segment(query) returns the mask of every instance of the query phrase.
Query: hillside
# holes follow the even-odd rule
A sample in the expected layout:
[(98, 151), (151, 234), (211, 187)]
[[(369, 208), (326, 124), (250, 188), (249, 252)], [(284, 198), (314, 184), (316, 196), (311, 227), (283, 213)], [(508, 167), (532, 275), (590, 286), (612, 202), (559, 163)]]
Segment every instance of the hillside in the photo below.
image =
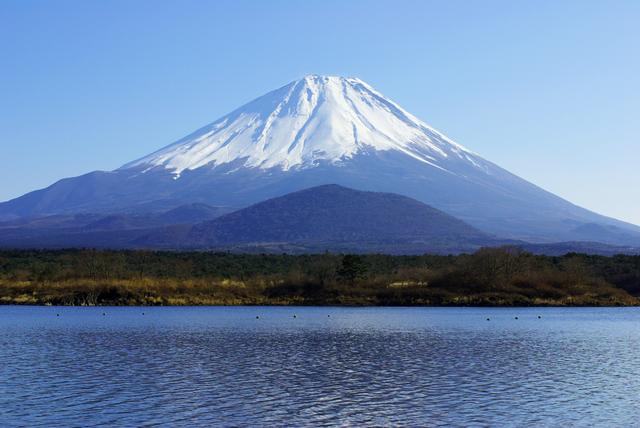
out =
[(253, 246), (264, 248), (274, 247), (318, 250), (355, 249), (361, 251), (375, 251), (406, 252), (410, 248), (423, 252), (458, 252), (477, 248), (492, 241), (490, 237), (458, 219), (410, 198), (395, 194), (359, 191), (336, 185), (324, 185), (274, 198), (194, 226), (181, 237), (174, 236), (175, 229), (165, 229), (136, 242), (141, 245), (164, 246), (182, 248), (247, 248)]

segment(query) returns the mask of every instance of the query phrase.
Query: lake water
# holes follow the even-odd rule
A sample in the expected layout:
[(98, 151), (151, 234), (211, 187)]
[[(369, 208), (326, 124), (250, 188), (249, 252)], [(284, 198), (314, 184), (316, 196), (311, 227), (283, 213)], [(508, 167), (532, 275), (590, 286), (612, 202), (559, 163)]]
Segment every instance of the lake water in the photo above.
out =
[(640, 309), (480, 308), (308, 308), (238, 307), (134, 308), (0, 307), (0, 426), (312, 426), (335, 425), (378, 426), (640, 426)]

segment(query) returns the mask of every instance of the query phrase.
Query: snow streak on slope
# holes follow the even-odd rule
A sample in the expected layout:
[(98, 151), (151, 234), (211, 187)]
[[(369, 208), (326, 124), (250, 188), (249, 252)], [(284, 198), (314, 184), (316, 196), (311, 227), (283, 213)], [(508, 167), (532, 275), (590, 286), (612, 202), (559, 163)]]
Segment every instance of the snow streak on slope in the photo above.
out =
[(178, 175), (185, 170), (192, 170), (208, 165), (212, 167), (237, 161), (245, 167), (266, 169), (276, 167), (284, 170), (313, 167), (321, 161), (337, 163), (367, 150), (395, 150), (434, 167), (446, 170), (449, 161), (464, 162), (483, 169), (488, 168), (484, 160), (446, 137), (415, 117), (359, 79), (310, 75), (258, 98), (173, 144), (145, 157), (126, 165), (122, 169), (137, 167), (153, 168), (160, 165)]

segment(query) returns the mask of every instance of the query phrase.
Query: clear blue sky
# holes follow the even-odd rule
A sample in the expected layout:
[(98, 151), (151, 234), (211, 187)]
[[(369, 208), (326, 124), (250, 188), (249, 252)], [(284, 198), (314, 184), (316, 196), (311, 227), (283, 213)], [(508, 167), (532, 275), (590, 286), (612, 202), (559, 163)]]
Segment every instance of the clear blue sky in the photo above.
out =
[(11, 198), (66, 177), (98, 169), (110, 170), (167, 144), (256, 97), (308, 73), (334, 74), (360, 77), (428, 123), (488, 159), (558, 195), (597, 212), (640, 224), (640, 1), (461, 1), (157, 1), (45, 1), (5, 0), (0, 3), (0, 200)]

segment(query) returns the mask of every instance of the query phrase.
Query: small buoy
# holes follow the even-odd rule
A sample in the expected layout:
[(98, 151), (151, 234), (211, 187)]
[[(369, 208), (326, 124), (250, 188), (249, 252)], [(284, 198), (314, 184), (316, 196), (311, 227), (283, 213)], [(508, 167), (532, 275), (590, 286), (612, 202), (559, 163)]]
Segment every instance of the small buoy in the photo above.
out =
[(106, 313), (103, 312), (102, 315), (105, 316), (106, 316)]
[(142, 311), (142, 315), (145, 315), (144, 311), (143, 313)]
[(256, 316), (256, 319), (259, 319), (259, 316)]
[(330, 315), (327, 315), (327, 317), (330, 317)]
[(541, 319), (541, 316), (538, 316), (538, 319)]
[(518, 320), (518, 317), (516, 315), (515, 320)]
[(296, 316), (294, 313), (293, 318), (297, 318), (297, 314)]
[(58, 313), (55, 315), (58, 317), (61, 315)]
[(486, 321), (490, 321), (490, 318), (487, 318)]

